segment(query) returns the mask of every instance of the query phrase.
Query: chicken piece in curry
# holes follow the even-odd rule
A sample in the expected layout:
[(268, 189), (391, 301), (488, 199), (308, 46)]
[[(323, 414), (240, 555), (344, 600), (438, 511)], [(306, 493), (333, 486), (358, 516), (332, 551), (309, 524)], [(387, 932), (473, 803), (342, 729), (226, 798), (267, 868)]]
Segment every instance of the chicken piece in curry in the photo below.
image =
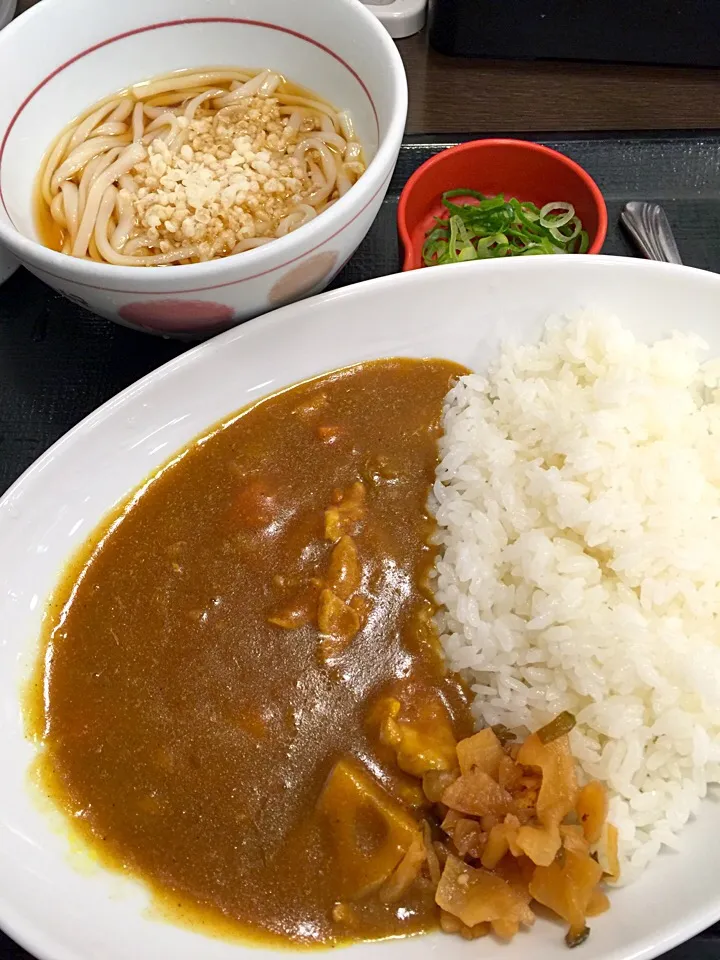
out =
[(232, 920), (241, 935), (309, 945), (394, 936), (433, 928), (441, 916), (435, 901), (438, 865), (427, 817), (431, 804), (422, 783), (450, 773), (457, 765), (456, 742), (473, 731), (465, 692), (459, 680), (445, 671), (435, 632), (428, 577), (434, 558), (427, 502), (434, 475), (443, 399), (462, 368), (447, 361), (398, 359), (369, 363), (321, 377), (259, 402), (189, 447), (128, 502), (75, 560), (50, 607), (48, 633), (27, 709), (41, 744), (40, 781), (103, 859), (143, 879), (164, 903), (193, 904), (211, 919)]

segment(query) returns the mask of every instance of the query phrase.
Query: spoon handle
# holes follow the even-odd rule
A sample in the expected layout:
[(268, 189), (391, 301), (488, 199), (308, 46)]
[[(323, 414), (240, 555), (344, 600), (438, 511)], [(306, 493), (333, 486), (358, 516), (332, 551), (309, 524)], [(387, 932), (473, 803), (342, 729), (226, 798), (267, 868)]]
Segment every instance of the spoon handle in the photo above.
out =
[(631, 201), (626, 204), (620, 216), (620, 220), (645, 258), (652, 260), (681, 264), (682, 262), (674, 236), (664, 209), (659, 204), (642, 201)]

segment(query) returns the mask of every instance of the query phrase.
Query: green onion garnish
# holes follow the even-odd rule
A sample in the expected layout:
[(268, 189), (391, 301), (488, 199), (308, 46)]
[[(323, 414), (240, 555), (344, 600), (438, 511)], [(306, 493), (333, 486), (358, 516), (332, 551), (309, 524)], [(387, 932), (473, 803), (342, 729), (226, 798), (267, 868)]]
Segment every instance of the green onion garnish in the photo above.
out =
[[(541, 208), (530, 202), (521, 202), (514, 198), (507, 200), (501, 195), (489, 197), (471, 189), (453, 189), (445, 192), (441, 198), (448, 216), (436, 218), (435, 226), (427, 232), (422, 254), (425, 266), (499, 257), (571, 253), (586, 253), (589, 247), (589, 238), (571, 203), (559, 201), (546, 204)], [(461, 198), (466, 202), (454, 203), (456, 198)]]
[(567, 734), (573, 729), (576, 724), (576, 720), (574, 715), (567, 711), (563, 711), (547, 724), (535, 732), (541, 743), (546, 745)]

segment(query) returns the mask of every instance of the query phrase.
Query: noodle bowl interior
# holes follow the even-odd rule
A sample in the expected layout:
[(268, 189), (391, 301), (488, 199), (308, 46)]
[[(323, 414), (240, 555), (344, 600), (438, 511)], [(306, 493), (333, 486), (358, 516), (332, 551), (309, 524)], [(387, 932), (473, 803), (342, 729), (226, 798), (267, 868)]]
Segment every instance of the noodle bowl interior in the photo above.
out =
[(157, 266), (201, 262), (257, 248), (311, 221), (347, 192), (365, 170), (362, 146), (357, 140), (351, 117), (269, 69), (213, 68), (186, 70), (139, 83), (96, 104), (63, 130), (44, 159), (37, 186), (35, 215), (39, 238), (46, 246), (75, 257), (124, 266)]

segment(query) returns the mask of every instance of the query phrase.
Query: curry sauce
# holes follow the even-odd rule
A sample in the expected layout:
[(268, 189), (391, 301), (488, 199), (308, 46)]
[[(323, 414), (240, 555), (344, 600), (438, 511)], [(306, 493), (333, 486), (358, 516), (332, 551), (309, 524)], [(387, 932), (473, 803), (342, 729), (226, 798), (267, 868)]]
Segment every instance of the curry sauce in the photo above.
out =
[(416, 834), (426, 802), (417, 778), (426, 770), (443, 769), (445, 755), (472, 729), (466, 695), (458, 679), (446, 673), (433, 626), (428, 576), (434, 557), (426, 505), (434, 474), (443, 398), (462, 368), (446, 361), (395, 359), (370, 363), (329, 374), (260, 402), (193, 444), (151, 480), (98, 534), (70, 567), (49, 611), (49, 626), (27, 710), (42, 744), (40, 780), (104, 860), (144, 880), (164, 901), (190, 902), (247, 935), (310, 945), (414, 933), (436, 926), (435, 888), (418, 880), (398, 900), (377, 895)]

